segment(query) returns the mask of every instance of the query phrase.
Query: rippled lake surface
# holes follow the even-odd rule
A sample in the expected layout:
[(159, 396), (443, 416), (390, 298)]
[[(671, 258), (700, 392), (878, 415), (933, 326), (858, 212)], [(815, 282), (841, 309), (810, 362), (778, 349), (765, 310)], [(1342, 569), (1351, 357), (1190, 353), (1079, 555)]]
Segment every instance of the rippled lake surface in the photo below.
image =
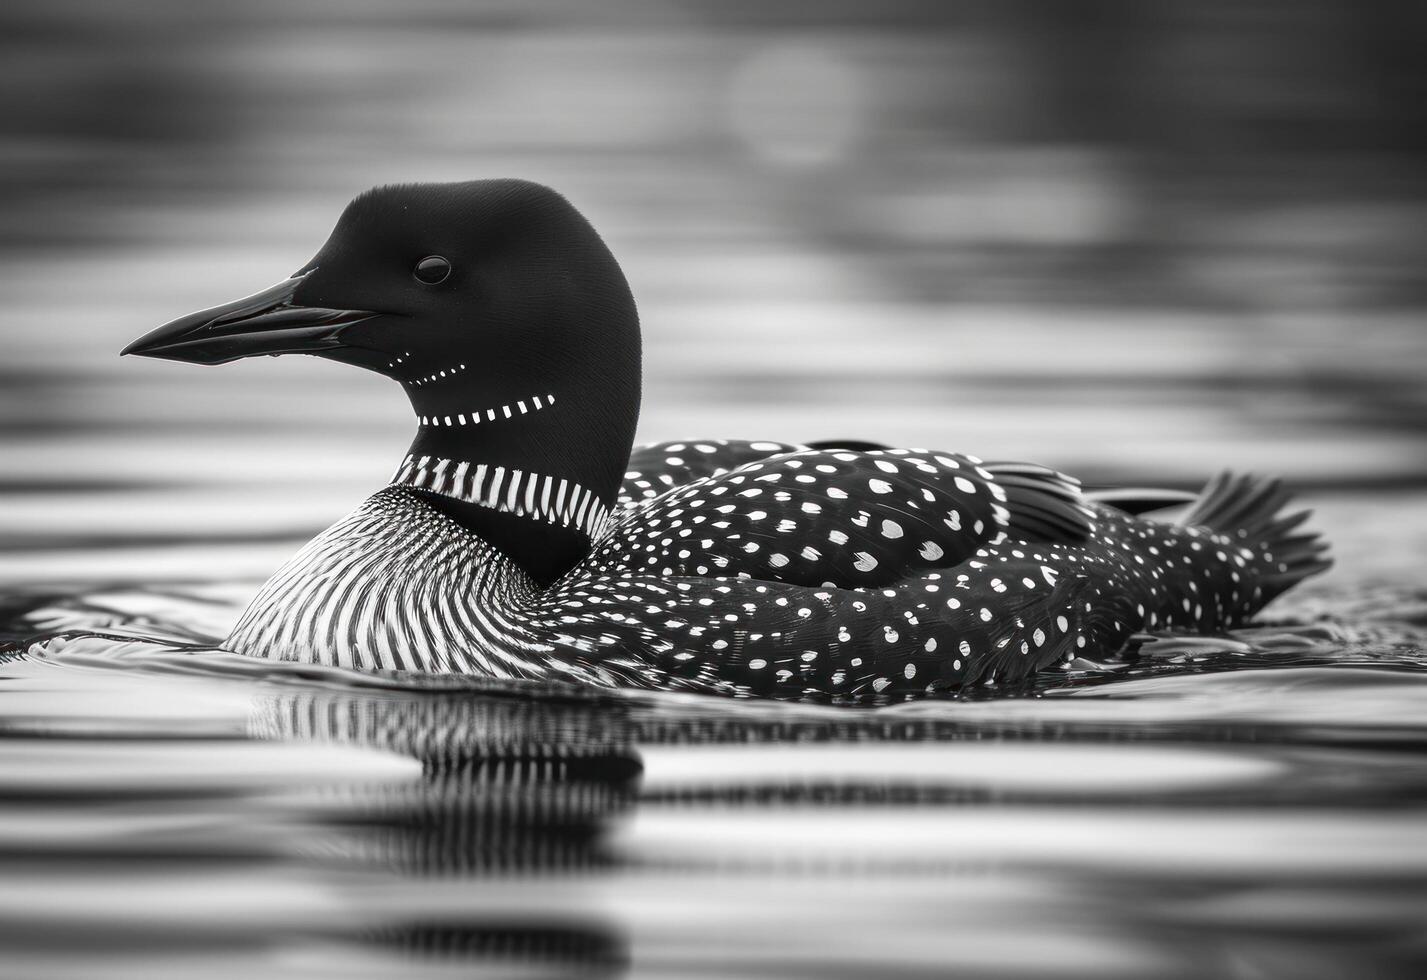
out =
[(1427, 593), (1409, 582), (1422, 545), (1413, 523), (1421, 495), (1377, 493), (1323, 499), (1319, 526), (1337, 541), (1345, 569), (1272, 610), (1267, 624), (1220, 638), (1147, 638), (1122, 658), (1043, 676), (1032, 688), (879, 709), (840, 709), (643, 693), (623, 695), (453, 677), (373, 674), (260, 662), (212, 650), (257, 583), (241, 572), (249, 558), (211, 554), (205, 581), (135, 582), (36, 587), (16, 578), (45, 560), (102, 567), (106, 550), (51, 527), (51, 547), (12, 553), (0, 617), (0, 925), (8, 977), (718, 976), (1262, 977), (1417, 976), (1427, 956)]

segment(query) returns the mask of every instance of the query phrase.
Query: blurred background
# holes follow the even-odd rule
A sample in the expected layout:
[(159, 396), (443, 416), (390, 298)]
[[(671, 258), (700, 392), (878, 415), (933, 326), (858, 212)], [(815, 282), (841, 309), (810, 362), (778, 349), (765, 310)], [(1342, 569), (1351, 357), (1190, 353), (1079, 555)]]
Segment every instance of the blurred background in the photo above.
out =
[[(121, 346), (164, 320), (269, 286), (307, 261), (353, 194), (380, 183), (519, 175), (557, 186), (591, 218), (620, 257), (641, 302), (647, 350), (643, 437), (857, 438), (1048, 462), (1094, 480), (1195, 485), (1218, 466), (1277, 471), (1320, 493), (1365, 489), (1415, 528), (1427, 475), (1423, 253), (1427, 255), (1427, 87), (1422, 4), (1331, 0), (796, 2), (737, 0), (553, 0), (185, 3), (178, 0), (9, 0), (0, 10), (0, 330), (0, 539), (7, 582), (102, 576), (260, 575), (387, 478), (415, 428), (401, 390), (378, 377), (310, 358), (261, 359), (216, 369), (117, 358)], [(1380, 539), (1401, 533), (1394, 520), (1376, 523)]]

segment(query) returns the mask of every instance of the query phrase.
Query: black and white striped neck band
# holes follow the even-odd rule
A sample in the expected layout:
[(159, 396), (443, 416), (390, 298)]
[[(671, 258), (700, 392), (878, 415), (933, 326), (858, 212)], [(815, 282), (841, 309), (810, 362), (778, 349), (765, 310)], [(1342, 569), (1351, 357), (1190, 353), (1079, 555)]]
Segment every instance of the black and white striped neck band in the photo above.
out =
[(391, 480), (391, 484), (425, 490), (463, 501), (553, 524), (577, 528), (593, 540), (608, 515), (607, 508), (591, 491), (571, 481), (503, 466), (490, 466), (436, 456), (407, 456)]

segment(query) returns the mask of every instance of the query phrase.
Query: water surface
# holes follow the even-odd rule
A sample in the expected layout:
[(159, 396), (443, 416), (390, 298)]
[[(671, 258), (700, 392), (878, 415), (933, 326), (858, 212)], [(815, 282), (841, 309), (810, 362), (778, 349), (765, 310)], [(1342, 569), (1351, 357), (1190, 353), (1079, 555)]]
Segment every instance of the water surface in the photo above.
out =
[[(13, 975), (30, 977), (735, 976), (1414, 976), (1424, 961), (1427, 899), (1427, 593), (1370, 576), (1313, 586), (1277, 610), (1277, 621), (1220, 638), (1147, 638), (1125, 657), (1043, 675), (1031, 687), (879, 709), (844, 709), (411, 675), (376, 675), (251, 660), (211, 649), (256, 583), (240, 578), (203, 584), (9, 589), (0, 676), (0, 931)], [(1339, 499), (1328, 508), (1345, 529), (1383, 521), (1393, 509)]]

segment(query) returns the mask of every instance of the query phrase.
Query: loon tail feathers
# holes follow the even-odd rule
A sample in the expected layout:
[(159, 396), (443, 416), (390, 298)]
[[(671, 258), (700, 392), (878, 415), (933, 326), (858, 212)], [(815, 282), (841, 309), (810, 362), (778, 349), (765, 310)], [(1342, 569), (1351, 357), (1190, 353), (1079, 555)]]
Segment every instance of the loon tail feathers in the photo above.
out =
[(1332, 567), (1327, 544), (1315, 533), (1294, 533), (1312, 514), (1311, 509), (1281, 514), (1293, 497), (1277, 478), (1258, 477), (1251, 474), (1238, 475), (1225, 471), (1214, 477), (1205, 487), (1197, 501), (1179, 521), (1181, 525), (1203, 527), (1232, 536), (1261, 553), (1269, 568), (1261, 583), (1265, 600), (1280, 594), (1307, 578)]
[(1092, 514), (1075, 479), (1052, 469), (1034, 464), (998, 462), (983, 464), (985, 470), (992, 474), (996, 483), (1006, 494), (1005, 506), (1009, 513), (1008, 532), (1029, 540), (1056, 542), (1084, 540), (1090, 533), (1090, 521)]

